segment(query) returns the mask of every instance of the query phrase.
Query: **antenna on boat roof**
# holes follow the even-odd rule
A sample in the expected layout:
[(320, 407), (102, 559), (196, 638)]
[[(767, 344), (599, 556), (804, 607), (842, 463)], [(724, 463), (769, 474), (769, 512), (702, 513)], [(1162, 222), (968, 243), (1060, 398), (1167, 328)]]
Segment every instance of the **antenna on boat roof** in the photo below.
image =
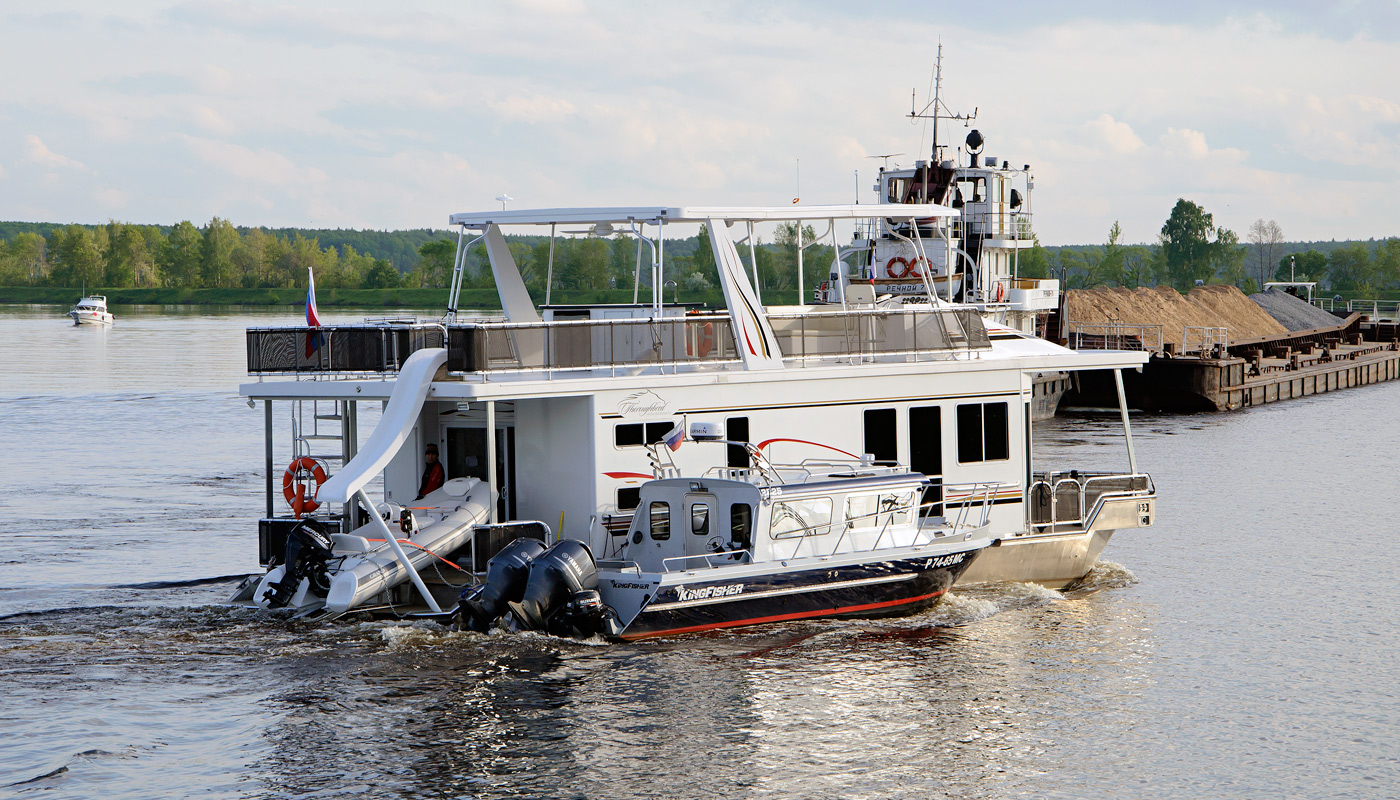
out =
[(506, 203), (515, 199), (507, 194), (503, 193), (503, 194), (495, 198), (497, 201), (501, 202), (503, 211), (506, 210)]
[(881, 170), (887, 170), (889, 167), (889, 159), (894, 157), (906, 155), (903, 153), (896, 153), (892, 154), (869, 155), (865, 158), (874, 159), (884, 159)]
[[(934, 98), (925, 106), (916, 111), (916, 89), (911, 90), (911, 111), (908, 117), (912, 119), (933, 119), (933, 139), (931, 155), (934, 164), (939, 163), (938, 119), (963, 121), (968, 124), (977, 117), (977, 108), (970, 114), (953, 114), (941, 100), (941, 69), (942, 45), (939, 41), (935, 70)], [(928, 113), (932, 108), (932, 114)]]

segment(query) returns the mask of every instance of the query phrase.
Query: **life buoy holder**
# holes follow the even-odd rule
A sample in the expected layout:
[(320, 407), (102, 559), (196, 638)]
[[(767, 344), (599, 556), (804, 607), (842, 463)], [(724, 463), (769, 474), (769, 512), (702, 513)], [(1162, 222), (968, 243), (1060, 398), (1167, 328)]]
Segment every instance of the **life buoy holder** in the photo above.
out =
[(1000, 303), (1004, 301), (1006, 296), (1006, 285), (1002, 282), (998, 281), (995, 285), (994, 297), (996, 302)]
[[(927, 260), (919, 257), (910, 260), (897, 256), (890, 259), (886, 265), (886, 271), (889, 278), (900, 279), (907, 278), (922, 279), (923, 277), (920, 267), (927, 264)], [(903, 269), (896, 271), (896, 264), (902, 265)]]
[[(702, 358), (706, 356), (712, 351), (714, 344), (714, 328), (712, 322), (707, 321), (699, 326), (699, 332), (697, 336), (686, 335), (686, 354), (691, 357)], [(696, 329), (691, 327), (692, 332)]]
[[(296, 518), (300, 519), (303, 513), (315, 511), (320, 505), (316, 498), (320, 487), (328, 478), (323, 464), (307, 455), (292, 461), (285, 470), (282, 483), (284, 497), (291, 507)], [(310, 497), (306, 497), (306, 484), (296, 478), (303, 473), (310, 473), (315, 482), (315, 487)]]

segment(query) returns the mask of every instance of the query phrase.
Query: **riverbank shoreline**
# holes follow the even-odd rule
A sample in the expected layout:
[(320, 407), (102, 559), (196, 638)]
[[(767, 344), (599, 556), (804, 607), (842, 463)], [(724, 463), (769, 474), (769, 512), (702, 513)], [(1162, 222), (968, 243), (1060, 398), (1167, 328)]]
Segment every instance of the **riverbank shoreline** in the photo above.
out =
[[(234, 306), (303, 306), (306, 298), (306, 288), (110, 288), (92, 287), (88, 289), (57, 287), (0, 287), (0, 305), (49, 305), (70, 306), (85, 294), (106, 296), (110, 305), (211, 305)], [(444, 288), (350, 289), (317, 288), (318, 307), (393, 308), (446, 308), (448, 294)], [(631, 288), (576, 292), (554, 292), (553, 304), (631, 304), (634, 296)], [(494, 288), (461, 290), (458, 308), (497, 310), (501, 308), (499, 295)], [(723, 301), (717, 291), (712, 296), (705, 294), (680, 298), (687, 302), (703, 302), (715, 307), (723, 307)], [(650, 302), (650, 291), (646, 290), (641, 302)], [(538, 304), (544, 298), (531, 296)]]

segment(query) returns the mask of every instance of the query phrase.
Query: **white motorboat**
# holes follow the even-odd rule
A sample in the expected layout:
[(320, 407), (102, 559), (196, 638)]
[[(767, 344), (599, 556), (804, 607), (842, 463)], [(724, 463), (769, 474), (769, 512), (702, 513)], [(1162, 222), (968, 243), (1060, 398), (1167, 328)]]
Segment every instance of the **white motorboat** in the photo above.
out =
[(82, 297), (66, 315), (73, 319), (75, 325), (90, 324), (109, 325), (114, 322), (114, 317), (107, 309), (107, 300), (105, 296), (93, 295)]
[[(548, 548), (534, 540), (518, 540), (492, 558), (485, 582), (463, 593), (459, 615), (463, 627), (484, 631), (497, 624), (564, 635), (632, 640), (802, 619), (903, 616), (935, 605), (990, 541), (986, 524), (995, 486), (966, 487), (966, 499), (958, 505), (923, 503), (931, 481), (899, 466), (878, 466), (868, 462), (806, 462), (785, 467), (774, 466), (750, 443), (723, 442), (746, 449), (752, 460), (752, 469), (717, 467), (698, 478), (660, 477), (640, 486), (640, 509), (623, 537), (613, 540), (611, 557), (595, 561), (588, 545), (568, 538)], [(694, 440), (716, 441), (720, 435), (715, 425), (692, 425)], [(660, 468), (660, 475), (674, 474), (674, 468)]]

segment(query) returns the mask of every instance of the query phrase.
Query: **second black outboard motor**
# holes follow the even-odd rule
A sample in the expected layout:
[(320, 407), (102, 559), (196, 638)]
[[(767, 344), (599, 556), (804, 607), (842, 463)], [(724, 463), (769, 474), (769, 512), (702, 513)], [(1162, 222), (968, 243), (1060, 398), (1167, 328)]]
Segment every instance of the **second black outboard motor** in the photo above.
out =
[(522, 626), (532, 630), (545, 630), (556, 635), (587, 636), (597, 632), (603, 609), (597, 588), (598, 580), (595, 562), (590, 549), (582, 541), (566, 539), (555, 544), (531, 563), (528, 581), (522, 599), (508, 605)]
[(284, 576), (265, 591), (263, 597), (268, 603), (268, 608), (283, 608), (292, 600), (302, 579), (308, 578), (311, 594), (324, 598), (328, 594), (330, 578), (327, 563), (332, 553), (332, 541), (325, 527), (315, 519), (308, 518), (300, 521), (288, 534), (283, 562), (285, 566)]
[(487, 577), (484, 583), (463, 591), (459, 604), (460, 625), (464, 628), (480, 632), (488, 632), (493, 622), (505, 612), (507, 603), (520, 600), (525, 591), (532, 561), (546, 550), (544, 543), (534, 538), (518, 538), (507, 545), (488, 561)]

